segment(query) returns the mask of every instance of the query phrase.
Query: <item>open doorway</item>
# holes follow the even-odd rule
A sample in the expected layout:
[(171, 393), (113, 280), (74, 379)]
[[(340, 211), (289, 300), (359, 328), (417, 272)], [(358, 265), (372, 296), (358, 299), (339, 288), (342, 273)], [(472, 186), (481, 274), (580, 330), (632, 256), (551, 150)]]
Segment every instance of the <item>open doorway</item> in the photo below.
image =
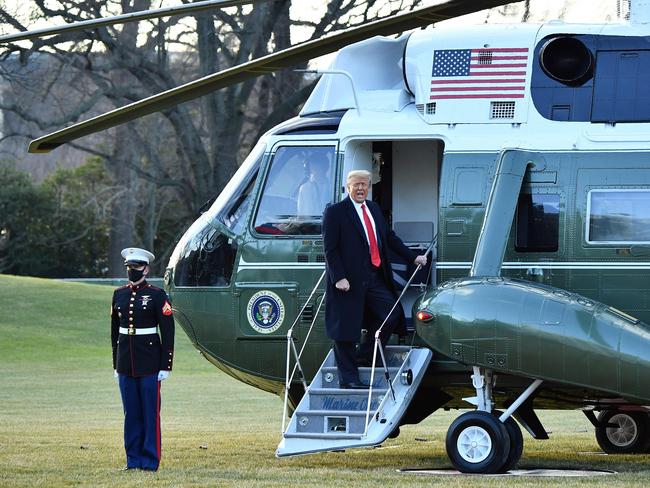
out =
[[(438, 226), (438, 212), (439, 178), (442, 161), (444, 145), (441, 140), (383, 140), (379, 141), (353, 141), (348, 144), (345, 150), (344, 168), (342, 178), (352, 169), (364, 169), (372, 172), (373, 182), (370, 198), (379, 204), (389, 225), (407, 246), (417, 251), (424, 251), (436, 237)], [(402, 299), (402, 303), (407, 319), (407, 324), (411, 327), (411, 311), (413, 303), (422, 291), (422, 285), (436, 285), (436, 246), (434, 245), (429, 261), (430, 265), (418, 273)], [(393, 261), (393, 276), (396, 286), (401, 290), (415, 269), (410, 263), (402, 263), (396, 257)]]

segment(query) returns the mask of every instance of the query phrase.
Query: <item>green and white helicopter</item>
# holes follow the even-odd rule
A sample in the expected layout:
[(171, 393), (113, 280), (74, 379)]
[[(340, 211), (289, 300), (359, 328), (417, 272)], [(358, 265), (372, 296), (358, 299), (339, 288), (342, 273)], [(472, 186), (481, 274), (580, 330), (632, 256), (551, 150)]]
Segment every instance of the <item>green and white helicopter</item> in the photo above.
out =
[[(522, 426), (536, 439), (548, 438), (536, 409), (581, 409), (593, 424), (599, 445), (608, 453), (643, 453), (650, 447), (650, 279), (650, 1), (632, 1), (629, 20), (603, 24), (562, 23), (430, 27), (439, 21), (507, 3), (501, 0), (450, 0), (308, 42), (206, 77), (34, 140), (29, 151), (46, 152), (80, 137), (156, 112), (269, 71), (289, 67), (324, 54), (336, 53), (298, 117), (278, 125), (263, 136), (214, 203), (181, 238), (163, 277), (178, 320), (197, 349), (215, 366), (243, 382), (285, 397), (286, 411), (278, 456), (375, 445), (399, 433), (400, 425), (420, 422), (440, 408), (471, 408), (450, 425), (445, 446), (453, 465), (465, 473), (497, 473), (513, 469), (523, 452)], [(341, 390), (324, 326), (325, 270), (320, 218), (325, 205), (345, 198), (345, 174), (355, 168), (373, 172), (372, 199), (378, 201), (392, 227), (410, 247), (430, 252), (431, 265), (422, 270), (394, 261), (395, 279), (402, 289), (399, 299), (409, 322), (409, 335), (381, 351), (381, 368), (361, 368), (361, 376), (372, 386), (367, 390)], [(303, 186), (312, 183), (319, 196), (303, 202)], [(217, 8), (258, 2), (200, 2)]]

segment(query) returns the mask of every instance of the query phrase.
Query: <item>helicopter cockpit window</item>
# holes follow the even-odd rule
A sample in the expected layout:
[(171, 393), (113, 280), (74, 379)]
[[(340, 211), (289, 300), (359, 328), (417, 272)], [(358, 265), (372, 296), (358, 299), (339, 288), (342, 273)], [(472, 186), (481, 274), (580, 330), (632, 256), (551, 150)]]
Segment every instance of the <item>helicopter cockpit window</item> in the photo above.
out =
[(516, 220), (516, 234), (515, 251), (520, 252), (558, 252), (559, 240), (559, 227), (560, 195), (552, 194), (524, 194), (519, 195)]
[(605, 244), (609, 243), (644, 244), (650, 243), (650, 190), (630, 189), (603, 189), (590, 191), (588, 198), (587, 235), (587, 242), (592, 243)]
[(321, 233), (322, 214), (326, 205), (332, 201), (333, 193), (333, 178), (335, 159), (335, 150), (333, 146), (310, 147), (296, 146), (285, 146), (278, 149), (275, 154), (264, 187), (254, 225), (256, 232), (260, 234), (281, 235), (317, 235)]

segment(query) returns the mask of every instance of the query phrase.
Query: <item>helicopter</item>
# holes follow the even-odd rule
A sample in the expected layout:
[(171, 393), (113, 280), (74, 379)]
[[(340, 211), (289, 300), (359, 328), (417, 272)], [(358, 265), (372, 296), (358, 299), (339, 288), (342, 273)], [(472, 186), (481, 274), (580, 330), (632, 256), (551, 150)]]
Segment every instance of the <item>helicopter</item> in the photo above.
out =
[[(631, 1), (629, 23), (567, 24), (556, 20), (542, 24), (438, 26), (385, 37), (509, 2), (451, 0), (293, 47), (201, 79), (34, 140), (30, 152), (47, 152), (75, 139), (169, 107), (270, 70), (288, 67), (326, 53), (337, 53), (297, 117), (268, 130), (215, 201), (181, 237), (163, 276), (177, 319), (196, 348), (217, 368), (252, 386), (283, 396), (293, 414), (276, 453), (281, 456), (374, 445), (398, 433), (401, 425), (420, 422), (439, 409), (476, 407), (451, 423), (445, 443), (451, 463), (464, 473), (498, 473), (513, 468), (523, 453), (522, 426), (535, 440), (549, 437), (535, 411), (541, 409), (580, 409), (593, 424), (598, 444), (607, 453), (644, 453), (650, 450), (650, 286), (646, 277), (650, 254), (650, 82), (650, 9), (647, 1)], [(362, 372), (370, 381), (369, 392), (340, 392), (323, 316), (325, 261), (320, 221), (324, 207), (345, 198), (345, 174), (358, 168), (372, 172), (371, 198), (379, 204), (395, 232), (413, 249), (430, 252), (431, 264), (422, 270), (394, 261), (394, 278), (402, 287), (400, 298), (410, 328), (407, 336), (382, 352), (384, 379), (374, 366)], [(302, 188), (310, 182), (320, 197), (301, 202)], [(290, 374), (292, 353), (299, 380)]]

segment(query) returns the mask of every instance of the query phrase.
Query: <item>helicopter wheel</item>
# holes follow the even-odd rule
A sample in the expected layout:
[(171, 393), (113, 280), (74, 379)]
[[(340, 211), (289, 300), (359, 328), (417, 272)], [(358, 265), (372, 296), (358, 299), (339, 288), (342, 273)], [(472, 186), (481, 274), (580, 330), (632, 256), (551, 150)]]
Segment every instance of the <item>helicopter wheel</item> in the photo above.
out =
[[(510, 440), (510, 448), (507, 459), (499, 471), (504, 474), (514, 468), (520, 459), (523, 452), (523, 446), (524, 442), (522, 432), (518, 424), (511, 415), (504, 423)], [(494, 411), (493, 413), (497, 419), (503, 413), (499, 411)]]
[(475, 411), (462, 414), (450, 425), (446, 439), (446, 450), (452, 464), (460, 471), (466, 473), (476, 473), (489, 474), (498, 473), (507, 461), (510, 451), (510, 436), (505, 425), (492, 414), (484, 411)]
[(598, 418), (599, 424), (605, 425), (610, 424), (615, 424), (619, 427), (595, 427), (596, 440), (603, 451), (609, 454), (621, 454), (640, 453), (647, 452), (650, 445), (650, 417), (644, 412), (629, 412), (613, 410), (601, 412)]

